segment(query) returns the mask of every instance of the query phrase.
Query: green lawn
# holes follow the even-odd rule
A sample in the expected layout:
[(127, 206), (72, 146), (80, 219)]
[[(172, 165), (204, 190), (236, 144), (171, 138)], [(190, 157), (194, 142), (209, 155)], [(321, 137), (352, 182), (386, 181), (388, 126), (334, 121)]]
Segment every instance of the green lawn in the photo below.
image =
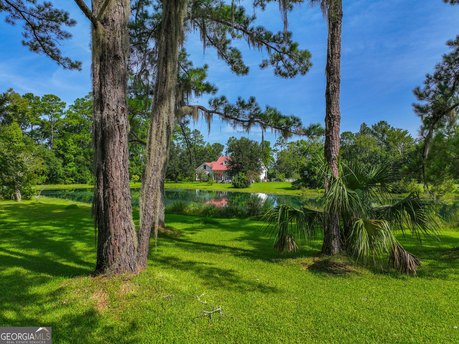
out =
[[(246, 192), (263, 193), (283, 195), (302, 195), (314, 197), (320, 194), (322, 191), (314, 190), (297, 190), (293, 189), (291, 183), (287, 182), (276, 182), (254, 183), (249, 188), (239, 189), (233, 188), (231, 184), (225, 184), (215, 183), (211, 185), (205, 182), (167, 182), (164, 186), (168, 189), (195, 189), (219, 191), (229, 191)], [(55, 190), (74, 189), (91, 188), (94, 186), (87, 184), (71, 184), (67, 185), (59, 184), (57, 185), (41, 185), (35, 186), (37, 190)], [(133, 183), (130, 185), (134, 188), (139, 188), (141, 183)]]
[[(411, 247), (414, 241), (406, 239), (406, 245), (422, 258), (423, 264), (416, 278), (352, 267), (338, 261), (330, 266), (314, 257), (320, 247), (319, 242), (314, 242), (295, 255), (279, 256), (271, 250), (272, 240), (264, 235), (261, 223), (246, 220), (216, 219), (169, 215), (167, 219), (169, 225), (176, 230), (169, 235), (161, 237), (156, 251), (152, 249), (148, 270), (137, 276), (125, 276), (113, 278), (89, 277), (94, 265), (94, 230), (88, 205), (41, 197), (40, 202), (0, 202), (0, 326), (52, 326), (55, 343), (448, 343), (459, 342), (459, 247), (459, 231), (442, 232), (441, 242), (425, 242), (422, 248)], [(216, 314), (212, 319), (202, 316), (204, 310), (210, 311), (222, 307), (223, 315)]]

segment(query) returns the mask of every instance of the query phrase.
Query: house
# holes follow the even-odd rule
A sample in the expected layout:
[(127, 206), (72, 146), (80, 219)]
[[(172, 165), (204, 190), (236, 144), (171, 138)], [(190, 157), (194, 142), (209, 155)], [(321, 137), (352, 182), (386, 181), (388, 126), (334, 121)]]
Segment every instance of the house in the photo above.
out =
[[(229, 172), (231, 168), (229, 164), (230, 156), (221, 156), (217, 161), (209, 162), (205, 162), (200, 165), (196, 170), (196, 180), (198, 181), (204, 179), (203, 177), (205, 174), (206, 179), (210, 177), (219, 182), (231, 182), (232, 179)], [(263, 165), (259, 178), (262, 182), (267, 180), (267, 168)]]
[(205, 162), (200, 165), (196, 170), (196, 180), (201, 180), (203, 175), (210, 177), (217, 181), (224, 182), (230, 182), (231, 178), (228, 172), (230, 169), (229, 165), (229, 161), (230, 157), (226, 156), (221, 156), (217, 161), (209, 162)]

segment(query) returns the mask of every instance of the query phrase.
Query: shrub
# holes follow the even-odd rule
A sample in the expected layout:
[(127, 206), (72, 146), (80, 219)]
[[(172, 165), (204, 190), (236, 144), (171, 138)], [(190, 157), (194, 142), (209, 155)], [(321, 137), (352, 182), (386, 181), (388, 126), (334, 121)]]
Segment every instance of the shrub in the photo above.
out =
[(234, 176), (232, 180), (232, 184), (234, 188), (246, 188), (250, 186), (251, 185), (250, 181), (246, 175), (242, 173), (240, 173), (235, 176)]
[(452, 180), (446, 180), (439, 183), (433, 184), (431, 187), (430, 191), (432, 195), (433, 195), (435, 200), (439, 200), (443, 198), (447, 193), (454, 193), (456, 188), (455, 182)]
[(391, 183), (390, 188), (393, 193), (399, 193), (397, 194), (408, 193), (423, 193), (423, 186), (420, 184), (415, 180), (413, 180), (401, 179), (401, 180)]
[(202, 170), (201, 170), (197, 172), (197, 180), (202, 182), (206, 182), (210, 179), (207, 173)]

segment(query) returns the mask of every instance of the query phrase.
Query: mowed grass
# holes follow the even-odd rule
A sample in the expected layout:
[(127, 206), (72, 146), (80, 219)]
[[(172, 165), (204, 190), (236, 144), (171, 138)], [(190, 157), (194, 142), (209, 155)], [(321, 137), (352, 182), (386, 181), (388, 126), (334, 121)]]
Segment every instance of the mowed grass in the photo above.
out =
[[(247, 220), (215, 219), (171, 215), (166, 219), (173, 231), (160, 237), (157, 249), (153, 245), (148, 269), (139, 275), (110, 278), (90, 277), (95, 261), (95, 243), (90, 206), (61, 200), (41, 198), (39, 202), (0, 202), (0, 326), (53, 326), (54, 343), (459, 343), (459, 247), (459, 233), (454, 231), (442, 232), (441, 241), (425, 241), (422, 247), (415, 247), (413, 240), (406, 238), (406, 245), (422, 258), (423, 264), (416, 278), (350, 266), (341, 258), (330, 264), (315, 257), (320, 248), (320, 241), (313, 242), (294, 255), (280, 256), (271, 250), (272, 240), (264, 234), (262, 223)], [(215, 313), (211, 319), (203, 313), (222, 308), (222, 315)]]
[[(164, 184), (166, 189), (189, 189), (194, 190), (196, 189), (214, 191), (228, 191), (241, 192), (262, 193), (282, 195), (287, 195), (316, 197), (322, 194), (324, 191), (311, 189), (309, 190), (299, 190), (292, 188), (292, 184), (289, 182), (275, 182), (253, 183), (249, 188), (236, 189), (230, 184), (215, 183), (211, 185), (205, 182), (168, 182)], [(53, 185), (39, 185), (34, 188), (38, 191), (45, 190), (60, 190), (83, 189), (89, 189), (94, 187), (89, 184), (55, 184)], [(140, 188), (141, 184), (139, 183), (131, 183), (131, 188)]]

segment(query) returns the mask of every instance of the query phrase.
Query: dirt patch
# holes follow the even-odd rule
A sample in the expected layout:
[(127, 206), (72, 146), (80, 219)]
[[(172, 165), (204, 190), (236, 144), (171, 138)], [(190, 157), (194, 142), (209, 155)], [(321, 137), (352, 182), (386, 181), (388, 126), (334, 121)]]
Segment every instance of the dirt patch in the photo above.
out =
[(347, 275), (357, 272), (356, 268), (349, 262), (343, 260), (339, 260), (332, 258), (324, 258), (318, 257), (306, 262), (302, 263), (303, 268), (315, 273), (319, 273), (324, 274), (340, 276)]
[(160, 236), (171, 237), (179, 237), (182, 235), (181, 231), (178, 230), (172, 227), (161, 227), (160, 229), (159, 227), (158, 233)]
[(95, 302), (95, 307), (98, 312), (104, 312), (108, 307), (108, 296), (106, 292), (99, 290), (97, 291), (96, 291), (92, 294), (92, 298)]
[(121, 296), (131, 294), (135, 292), (136, 286), (135, 284), (129, 281), (124, 281), (120, 286), (119, 291), (119, 295)]

